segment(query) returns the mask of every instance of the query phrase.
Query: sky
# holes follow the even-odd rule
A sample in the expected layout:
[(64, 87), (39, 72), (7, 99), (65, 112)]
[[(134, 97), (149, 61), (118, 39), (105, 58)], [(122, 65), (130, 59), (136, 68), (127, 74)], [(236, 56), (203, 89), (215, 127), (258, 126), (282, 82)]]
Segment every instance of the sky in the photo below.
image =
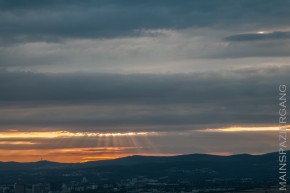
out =
[(43, 159), (61, 162), (82, 162), (109, 159), (133, 155), (144, 155), (165, 156), (196, 153), (227, 155), (243, 153), (256, 154), (278, 151), (279, 84), (290, 84), (290, 1), (252, 0), (197, 0), (193, 1), (161, 0), (40, 0), (0, 0), (0, 161), (11, 161), (28, 162)]

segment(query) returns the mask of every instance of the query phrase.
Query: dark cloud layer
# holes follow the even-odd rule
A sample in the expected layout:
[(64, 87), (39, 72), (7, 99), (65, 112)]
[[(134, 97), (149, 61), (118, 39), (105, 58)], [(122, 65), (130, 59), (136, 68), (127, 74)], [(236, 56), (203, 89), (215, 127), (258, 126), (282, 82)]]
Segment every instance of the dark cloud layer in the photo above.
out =
[(259, 33), (253, 33), (243, 34), (233, 35), (225, 38), (226, 41), (252, 41), (269, 40), (289, 40), (290, 38), (290, 32), (284, 32), (276, 31), (278, 32), (264, 33), (265, 32)]
[(26, 128), (30, 126), (37, 127), (72, 128), (102, 128), (113, 128), (117, 130), (121, 128), (140, 129), (174, 130), (178, 129), (185, 130), (203, 128), (214, 126), (241, 124), (276, 124), (278, 85), (290, 82), (289, 75), (289, 68), (273, 68), (265, 70), (243, 70), (232, 72), (218, 73), (174, 74), (132, 74), (128, 75), (106, 74), (87, 74), (83, 73), (67, 74), (43, 74), (28, 72), (12, 72), (2, 71), (0, 77), (0, 103), (2, 107), (0, 123), (3, 129), (19, 126)]
[(99, 0), (95, 1), (91, 0), (87, 1), (77, 0), (70, 1), (66, 0), (56, 1), (41, 0), (37, 1), (21, 0), (18, 1), (0, 0), (0, 25), (3, 26), (0, 32), (2, 42), (51, 41), (57, 41), (69, 38), (99, 38), (118, 37), (138, 35), (144, 30), (165, 29), (178, 29), (208, 27), (221, 28), (239, 28), (266, 27), (280, 27), (289, 24), (289, 13), (290, 1), (279, 1), (279, 2), (259, 0), (245, 1), (234, 1), (226, 0), (212, 1), (208, 0), (200, 1), (195, 1), (155, 0), (140, 1), (126, 0)]
[(288, 67), (283, 68), (273, 68), (262, 70), (240, 70), (232, 72), (216, 73), (168, 74), (130, 74), (126, 75), (118, 74), (76, 73), (60, 73), (56, 74), (50, 73), (16, 72), (0, 71), (0, 92), (1, 90), (0, 102), (38, 102), (42, 103), (53, 102), (58, 102), (62, 103), (69, 102), (109, 102), (166, 103), (185, 103), (198, 101), (209, 102), (216, 102), (215, 99), (234, 100), (242, 98), (242, 96), (250, 98), (264, 95), (269, 96), (271, 93), (272, 85), (278, 84), (280, 79), (284, 81), (289, 80), (286, 75), (289, 71)]

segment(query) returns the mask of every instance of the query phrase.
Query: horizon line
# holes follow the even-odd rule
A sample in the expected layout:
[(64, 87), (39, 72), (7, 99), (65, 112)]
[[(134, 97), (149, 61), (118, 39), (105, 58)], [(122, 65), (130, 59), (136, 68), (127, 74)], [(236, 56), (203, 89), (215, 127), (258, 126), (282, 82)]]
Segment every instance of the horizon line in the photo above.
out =
[[(241, 153), (225, 155), (219, 154), (215, 154), (215, 152), (211, 153), (194, 153), (182, 154), (164, 155), (150, 155), (134, 154), (132, 155), (115, 158), (110, 159), (94, 160), (79, 162), (62, 162), (54, 161), (43, 159), (36, 161), (21, 162), (19, 161), (1, 161), (0, 159), (0, 163), (32, 163), (47, 162), (65, 164), (80, 164), (94, 162), (108, 161), (112, 160), (116, 160), (124, 158), (135, 157), (176, 157), (180, 156), (195, 155), (205, 155), (223, 157), (227, 157), (240, 155), (244, 155), (257, 156), (270, 154), (277, 153), (278, 155), (279, 151), (273, 151), (275, 152), (259, 153)], [(287, 152), (290, 151), (290, 149), (289, 149), (285, 151)]]

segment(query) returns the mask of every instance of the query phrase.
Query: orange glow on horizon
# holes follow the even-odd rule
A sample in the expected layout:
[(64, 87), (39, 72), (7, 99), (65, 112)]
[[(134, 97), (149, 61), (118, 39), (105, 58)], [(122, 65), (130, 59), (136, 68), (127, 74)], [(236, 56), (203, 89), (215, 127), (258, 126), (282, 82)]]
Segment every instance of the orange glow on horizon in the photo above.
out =
[[(111, 159), (135, 155), (160, 156), (165, 156), (178, 155), (176, 154), (167, 154), (160, 153), (168, 150), (165, 143), (161, 144), (161, 150), (159, 150), (160, 146), (156, 145), (157, 141), (156, 136), (165, 138), (168, 143), (171, 143), (174, 136), (192, 135), (209, 132), (230, 133), (245, 133), (247, 136), (249, 132), (260, 132), (268, 135), (269, 137), (279, 131), (279, 126), (232, 126), (230, 127), (205, 129), (180, 132), (175, 131), (165, 132), (110, 132), (105, 133), (97, 132), (80, 132), (58, 131), (52, 131), (36, 132), (9, 130), (4, 132), (0, 132), (0, 161), (6, 161), (29, 162), (39, 161), (42, 158), (46, 160), (59, 162), (70, 163), (86, 162), (91, 161)], [(226, 156), (233, 154), (227, 151), (233, 151), (223, 146), (220, 148), (211, 148), (205, 149), (205, 153)], [(288, 125), (283, 127), (289, 129), (290, 129), (290, 125)], [(188, 152), (189, 154), (195, 151), (193, 147), (192, 152)], [(165, 137), (169, 136), (169, 140)], [(213, 152), (206, 153), (211, 150)]]
[(138, 154), (143, 154), (147, 153), (142, 150), (142, 145), (139, 140), (143, 141), (144, 146), (144, 139), (150, 135), (156, 135), (155, 132), (114, 132), (109, 133), (89, 132), (70, 132), (66, 131), (38, 132), (27, 132), (11, 131), (0, 132), (0, 161), (35, 162), (33, 161), (38, 161), (42, 158), (46, 160), (68, 163), (94, 161), (98, 160), (113, 159)]
[(0, 141), (0, 145), (34, 145), (38, 143), (27, 141), (7, 141), (3, 140), (5, 141)]
[(64, 149), (32, 150), (11, 150), (7, 151), (3, 150), (0, 150), (0, 160), (7, 162), (11, 161), (24, 162), (32, 162), (39, 161), (42, 159), (46, 160), (51, 161), (66, 163), (79, 163), (92, 161), (107, 160), (130, 156), (134, 155), (153, 156), (171, 156), (177, 154), (172, 154), (150, 153), (146, 153), (134, 154), (126, 152), (127, 149), (130, 149), (130, 147), (120, 148), (110, 147), (105, 148), (76, 148)]

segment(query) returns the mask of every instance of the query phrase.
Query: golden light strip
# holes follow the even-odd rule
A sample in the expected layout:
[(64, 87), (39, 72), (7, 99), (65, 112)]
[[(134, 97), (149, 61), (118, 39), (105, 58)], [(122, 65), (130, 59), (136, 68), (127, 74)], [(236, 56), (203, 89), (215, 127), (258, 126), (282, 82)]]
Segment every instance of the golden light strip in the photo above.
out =
[(0, 145), (34, 145), (39, 143), (37, 143), (27, 141), (0, 141)]
[(11, 138), (52, 138), (71, 137), (83, 137), (87, 136), (92, 137), (109, 137), (128, 136), (146, 136), (155, 134), (155, 132), (133, 132), (119, 133), (121, 132), (115, 133), (104, 133), (84, 132), (77, 132), (59, 131), (55, 131), (51, 132), (0, 132), (0, 139)]
[[(247, 127), (235, 126), (231, 127), (223, 128), (214, 128), (202, 130), (198, 130), (204, 132), (250, 132), (267, 131), (277, 131), (279, 130), (279, 126), (275, 126), (261, 127), (255, 127), (251, 126)], [(289, 125), (285, 128), (290, 129), (290, 125)]]

